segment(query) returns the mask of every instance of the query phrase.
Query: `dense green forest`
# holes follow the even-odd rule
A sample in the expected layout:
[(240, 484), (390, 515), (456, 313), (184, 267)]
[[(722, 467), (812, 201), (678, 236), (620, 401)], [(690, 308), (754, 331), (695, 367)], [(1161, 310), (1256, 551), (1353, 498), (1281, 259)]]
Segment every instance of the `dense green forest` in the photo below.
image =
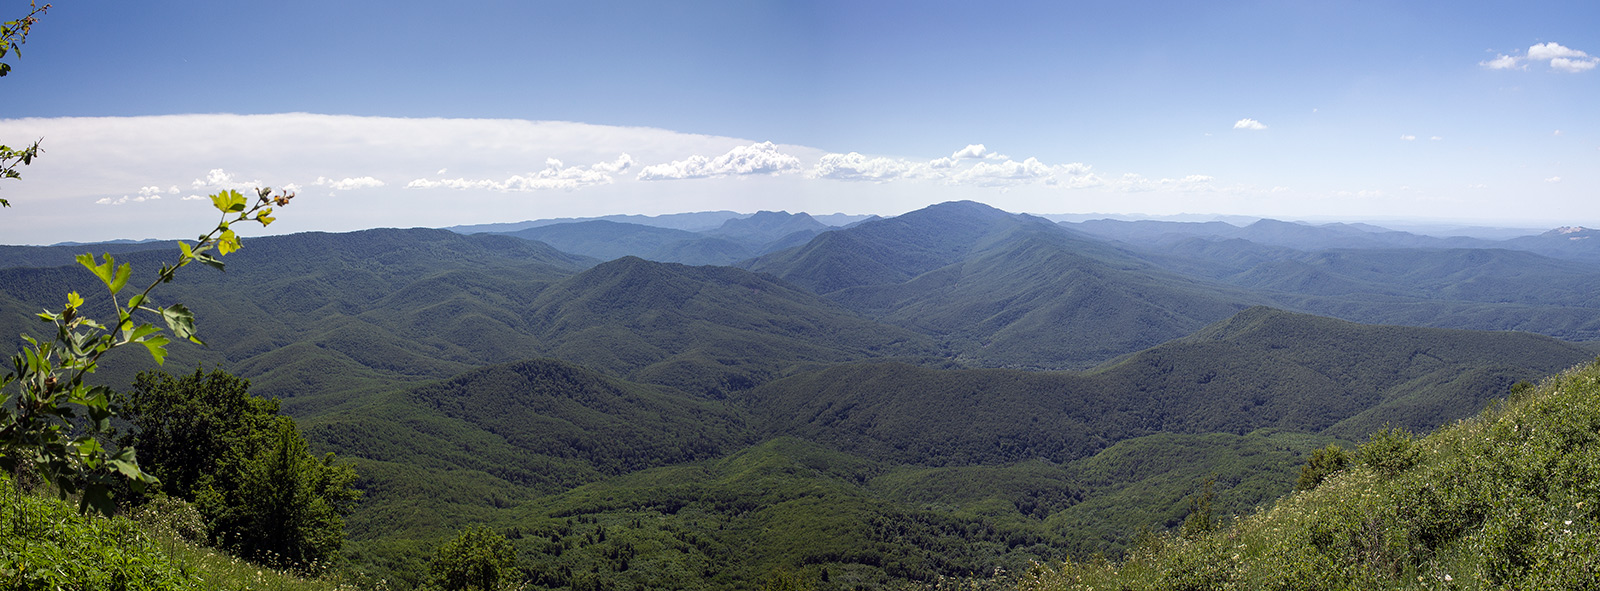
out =
[[(1290, 493), (1312, 453), (1335, 445), (1354, 451), (1376, 432), (1453, 430), (1524, 383), (1594, 359), (1600, 273), (1585, 265), (1494, 245), (1410, 243), (1348, 227), (1291, 242), (1297, 228), (1266, 225), (1251, 232), (1115, 237), (964, 201), (832, 229), (803, 214), (767, 212), (704, 231), (639, 229), (620, 222), (583, 222), (468, 235), (426, 228), (252, 238), (221, 273), (194, 273), (164, 287), (171, 299), (191, 302), (208, 347), (173, 347), (162, 375), (134, 355), (106, 359), (94, 378), (119, 390), (120, 439), (162, 483), (160, 494), (126, 491), (128, 520), (82, 518), (83, 527), (170, 544), (166, 555), (219, 551), (278, 570), (366, 587), (413, 588), (501, 583), (535, 589), (875, 589), (959, 579), (982, 585), (1012, 585), (1037, 562), (1034, 583), (1086, 577), (1096, 555), (1135, 564), (1154, 549), (1199, 545), (1195, 514), (1250, 515)], [(57, 246), (0, 249), (0, 334), (37, 331), (36, 311), (97, 284)], [(156, 268), (167, 251), (117, 245), (138, 274)], [(1345, 486), (1359, 466), (1281, 504)], [(18, 496), (17, 511), (55, 511), (43, 497)], [(169, 588), (194, 583), (180, 561)]]

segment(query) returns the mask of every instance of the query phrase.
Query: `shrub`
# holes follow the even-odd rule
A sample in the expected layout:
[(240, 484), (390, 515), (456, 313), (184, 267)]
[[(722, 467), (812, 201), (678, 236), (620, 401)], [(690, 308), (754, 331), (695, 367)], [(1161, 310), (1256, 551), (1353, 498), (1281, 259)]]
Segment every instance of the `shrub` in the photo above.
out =
[(1368, 442), (1359, 447), (1360, 461), (1381, 475), (1393, 477), (1417, 464), (1420, 453), (1415, 444), (1415, 436), (1406, 430), (1397, 427), (1381, 430), (1372, 434)]
[(1331, 444), (1324, 448), (1315, 450), (1300, 473), (1296, 485), (1296, 489), (1301, 491), (1314, 489), (1328, 477), (1348, 467), (1350, 460), (1349, 456), (1344, 449), (1336, 444)]

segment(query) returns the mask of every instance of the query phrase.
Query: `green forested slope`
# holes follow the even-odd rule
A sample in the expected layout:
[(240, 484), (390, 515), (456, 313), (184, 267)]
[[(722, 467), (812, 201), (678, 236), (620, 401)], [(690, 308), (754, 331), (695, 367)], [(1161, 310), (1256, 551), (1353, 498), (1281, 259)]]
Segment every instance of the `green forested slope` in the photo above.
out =
[(552, 287), (531, 304), (526, 318), (546, 345), (546, 354), (640, 381), (668, 384), (700, 392), (720, 394), (749, 387), (787, 373), (798, 364), (822, 364), (877, 357), (917, 357), (935, 354), (931, 338), (866, 320), (812, 294), (766, 276), (728, 267), (692, 267), (628, 257), (603, 264)]
[(1175, 275), (1116, 253), (1101, 250), (1047, 225), (1014, 228), (963, 259), (900, 284), (849, 288), (828, 295), (832, 300), (895, 325), (940, 336), (967, 366), (1041, 369), (1082, 369), (1183, 336), (1242, 309), (1255, 296)]
[(1600, 366), (1587, 364), (1545, 381), (1476, 416), (1449, 425), (1420, 440), (1392, 431), (1363, 446), (1352, 466), (1327, 478), (1312, 490), (1289, 495), (1270, 507), (1210, 533), (1154, 539), (1120, 562), (1058, 564), (1033, 571), (1019, 581), (1025, 590), (1282, 588), (1287, 589), (1593, 589), (1600, 585), (1600, 486)]
[[(1120, 440), (1160, 432), (1241, 434), (1268, 427), (1355, 437), (1365, 433), (1356, 428), (1378, 418), (1421, 430), (1468, 415), (1517, 381), (1537, 378), (1592, 356), (1587, 350), (1537, 335), (1362, 325), (1257, 307), (1197, 333), (1087, 373), (998, 370), (939, 370), (893, 363), (842, 365), (772, 382), (740, 396), (768, 433), (799, 436), (871, 458), (936, 466), (1043, 458), (1060, 463), (1086, 457)], [(1392, 414), (1367, 411), (1385, 407), (1400, 411)]]

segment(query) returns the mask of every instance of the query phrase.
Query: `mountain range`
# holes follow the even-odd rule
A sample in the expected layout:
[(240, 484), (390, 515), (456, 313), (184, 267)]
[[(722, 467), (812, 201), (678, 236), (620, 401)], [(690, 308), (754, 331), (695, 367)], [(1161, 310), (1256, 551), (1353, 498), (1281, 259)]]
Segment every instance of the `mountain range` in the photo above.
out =
[[(674, 229), (623, 218), (473, 227), (300, 234), (249, 239), (223, 272), (191, 267), (157, 291), (157, 303), (184, 302), (195, 312), (209, 348), (174, 346), (167, 368), (220, 367), (251, 380), (253, 393), (281, 398), (315, 445), (356, 463), (367, 498), (350, 520), (352, 561), (403, 586), (416, 581), (431, 545), (457, 527), (484, 522), (511, 533), (537, 589), (600, 585), (695, 589), (746, 589), (777, 569), (797, 569), (840, 589), (1027, 567), (1028, 561), (1121, 552), (1145, 528), (1175, 528), (1202, 479), (1216, 482), (1218, 508), (1238, 513), (1286, 493), (1307, 453), (1333, 442), (1350, 444), (1387, 425), (1426, 431), (1470, 415), (1512, 388), (1594, 357), (1600, 336), (1600, 274), (1587, 264), (1587, 229), (1507, 241), (1426, 237), (1359, 225), (1112, 222), (1061, 223), (956, 201), (894, 217), (822, 222), (804, 213), (710, 214), (671, 218)], [(0, 248), (0, 334), (37, 331), (36, 311), (60, 306), (68, 290), (86, 295), (91, 313), (104, 313), (103, 287), (69, 258), (76, 251), (112, 252), (146, 282), (175, 249), (168, 243)], [(108, 361), (95, 379), (118, 387), (149, 366), (147, 359), (124, 354)]]

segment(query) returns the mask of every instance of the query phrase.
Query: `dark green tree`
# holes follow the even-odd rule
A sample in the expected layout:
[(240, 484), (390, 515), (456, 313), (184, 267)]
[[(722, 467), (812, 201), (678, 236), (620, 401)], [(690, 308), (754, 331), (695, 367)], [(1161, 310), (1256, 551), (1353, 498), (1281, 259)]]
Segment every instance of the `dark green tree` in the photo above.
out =
[(1315, 450), (1300, 473), (1296, 485), (1296, 490), (1310, 490), (1315, 488), (1329, 476), (1347, 468), (1350, 462), (1350, 456), (1344, 449), (1336, 444), (1331, 444), (1324, 448)]
[(118, 441), (123, 447), (138, 446), (141, 465), (161, 478), (161, 491), (193, 502), (198, 491), (212, 485), (230, 450), (241, 445), (257, 449), (266, 447), (265, 437), (275, 432), (279, 416), (279, 401), (250, 395), (248, 381), (222, 371), (205, 374), (198, 368), (192, 373), (178, 378), (160, 371), (142, 372), (137, 376), (130, 392), (120, 397), (118, 410), (134, 429)]
[(492, 591), (510, 583), (516, 566), (516, 554), (509, 542), (503, 535), (483, 526), (477, 526), (465, 530), (454, 539), (441, 545), (429, 565), (429, 587), (453, 591), (472, 589), (484, 591)]
[(179, 379), (160, 372), (142, 372), (119, 408), (135, 430), (120, 443), (139, 446), (146, 471), (171, 479), (163, 481), (167, 492), (193, 502), (207, 521), (213, 541), (242, 557), (262, 564), (314, 573), (336, 561), (344, 539), (344, 518), (360, 495), (354, 487), (356, 473), (350, 466), (336, 463), (331, 452), (319, 458), (310, 453), (292, 419), (278, 414), (278, 402), (249, 395), (247, 381), (218, 370), (206, 375), (199, 371)]
[(1214, 485), (1216, 477), (1209, 477), (1202, 483), (1202, 489), (1189, 499), (1189, 511), (1181, 527), (1181, 534), (1186, 537), (1195, 537), (1211, 531), (1215, 528), (1215, 523), (1212, 505), (1215, 498)]

